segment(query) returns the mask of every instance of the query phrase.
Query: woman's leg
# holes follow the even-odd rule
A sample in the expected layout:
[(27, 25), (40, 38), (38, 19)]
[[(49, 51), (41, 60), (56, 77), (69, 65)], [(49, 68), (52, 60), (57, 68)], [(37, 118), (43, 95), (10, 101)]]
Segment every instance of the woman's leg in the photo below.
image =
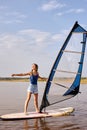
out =
[(27, 94), (27, 98), (25, 102), (24, 108), (24, 112), (26, 115), (27, 111), (28, 103), (29, 103), (31, 96), (32, 93), (28, 92)]
[(37, 113), (38, 111), (39, 113), (38, 102), (38, 93), (34, 94), (34, 105)]

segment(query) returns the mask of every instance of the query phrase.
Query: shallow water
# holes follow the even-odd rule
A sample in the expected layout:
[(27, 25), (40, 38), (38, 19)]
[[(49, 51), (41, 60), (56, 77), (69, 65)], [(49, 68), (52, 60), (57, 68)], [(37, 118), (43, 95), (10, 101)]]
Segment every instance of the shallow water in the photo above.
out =
[[(87, 86), (86, 84), (82, 85), (81, 83), (81, 87), (80, 90), (82, 93), (77, 96), (73, 98), (63, 102), (50, 107), (51, 110), (51, 108), (54, 109), (64, 107), (69, 107), (71, 106), (75, 108), (75, 112), (71, 115), (70, 116), (54, 117), (50, 118), (34, 119), (29, 120), (11, 121), (4, 121), (0, 120), (0, 130), (36, 130), (87, 130)], [(28, 83), (26, 82), (21, 82), (23, 83), (17, 82), (0, 82), (0, 115), (5, 114), (12, 113), (23, 112), (24, 103), (26, 98), (26, 92), (28, 85)], [(45, 84), (46, 83), (40, 82), (39, 85), (39, 106), (40, 104)], [(33, 103), (33, 95), (29, 104), (28, 111), (35, 111)]]

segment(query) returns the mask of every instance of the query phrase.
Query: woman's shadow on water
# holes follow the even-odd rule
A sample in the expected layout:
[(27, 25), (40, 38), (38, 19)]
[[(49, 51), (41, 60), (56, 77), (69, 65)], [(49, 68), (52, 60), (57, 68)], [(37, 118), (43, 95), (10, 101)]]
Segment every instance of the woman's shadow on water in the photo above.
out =
[(34, 129), (37, 130), (41, 129), (42, 130), (50, 130), (50, 129), (47, 125), (47, 123), (45, 119), (46, 118), (40, 118), (36, 119), (26, 120), (24, 122), (24, 130)]

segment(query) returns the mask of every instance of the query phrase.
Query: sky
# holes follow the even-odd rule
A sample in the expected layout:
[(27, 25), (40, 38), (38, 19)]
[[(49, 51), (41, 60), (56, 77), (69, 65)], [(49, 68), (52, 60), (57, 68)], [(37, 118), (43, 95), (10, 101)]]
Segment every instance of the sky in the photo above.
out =
[[(25, 73), (30, 71), (32, 63), (37, 63), (39, 66), (39, 72), (41, 76), (43, 76), (47, 77), (49, 74), (52, 66), (59, 51), (70, 30), (76, 21), (87, 30), (87, 0), (0, 0), (0, 77), (9, 77), (14, 73)], [(84, 65), (83, 72), (83, 77), (87, 77), (87, 47), (86, 48), (86, 52)]]

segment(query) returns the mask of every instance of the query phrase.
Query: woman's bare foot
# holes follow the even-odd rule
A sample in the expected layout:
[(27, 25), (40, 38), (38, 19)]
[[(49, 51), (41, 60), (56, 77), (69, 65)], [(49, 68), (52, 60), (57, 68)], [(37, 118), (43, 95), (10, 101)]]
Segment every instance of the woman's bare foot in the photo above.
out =
[(37, 109), (36, 112), (39, 113), (40, 113), (39, 109)]
[(25, 110), (24, 113), (25, 115), (29, 115), (28, 114)]

